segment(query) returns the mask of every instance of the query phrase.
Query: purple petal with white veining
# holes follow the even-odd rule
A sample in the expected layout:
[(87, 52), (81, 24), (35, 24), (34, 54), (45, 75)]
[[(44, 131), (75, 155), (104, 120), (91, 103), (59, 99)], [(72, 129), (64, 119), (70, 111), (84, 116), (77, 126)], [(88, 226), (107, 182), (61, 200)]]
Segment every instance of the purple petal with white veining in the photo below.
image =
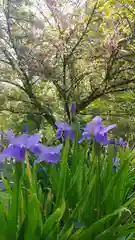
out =
[(102, 133), (106, 133), (112, 129), (116, 127), (116, 124), (111, 124), (113, 125), (110, 125), (106, 127), (104, 127), (101, 131)]
[(65, 130), (66, 129), (71, 129), (71, 128), (68, 123), (64, 122), (55, 122), (56, 127), (59, 129)]
[(34, 164), (39, 163), (45, 161), (49, 163), (57, 163), (59, 159), (60, 155), (59, 157), (59, 154), (53, 153), (46, 153), (48, 154), (43, 154), (39, 156), (37, 160), (35, 160)]
[(50, 147), (48, 147), (42, 144), (38, 144), (36, 145), (31, 148), (30, 149), (31, 152), (38, 155), (46, 154), (50, 153), (54, 154), (53, 153), (59, 154), (62, 149), (63, 145), (64, 144), (59, 144), (58, 146)]
[(86, 139), (90, 140), (91, 138), (89, 133), (85, 132), (84, 132), (78, 142), (80, 144), (81, 143)]
[(11, 144), (16, 145), (21, 145), (26, 146), (27, 145), (28, 137), (29, 137), (27, 133), (26, 135), (25, 133), (19, 136), (17, 136), (12, 140)]
[(23, 161), (25, 156), (25, 148), (17, 146), (9, 146), (8, 148), (4, 149), (2, 153), (0, 155), (0, 161), (4, 160), (4, 159), (9, 157), (13, 157), (17, 160), (15, 161)]
[(45, 147), (43, 144), (39, 143), (40, 144), (37, 144), (33, 146), (30, 147), (30, 151), (35, 154), (38, 155), (42, 153)]
[(38, 134), (34, 134), (28, 137), (27, 142), (27, 148), (30, 148), (35, 145), (39, 143), (40, 141), (40, 136), (41, 138), (40, 134), (36, 133)]

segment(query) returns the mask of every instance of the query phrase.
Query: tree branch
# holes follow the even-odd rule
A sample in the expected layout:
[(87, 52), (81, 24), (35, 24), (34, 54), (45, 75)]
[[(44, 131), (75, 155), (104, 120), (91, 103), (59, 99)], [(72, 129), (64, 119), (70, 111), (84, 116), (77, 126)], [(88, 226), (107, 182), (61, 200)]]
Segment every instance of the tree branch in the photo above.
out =
[(21, 102), (27, 104), (28, 107), (28, 104), (32, 104), (32, 102), (22, 99), (17, 99), (16, 97), (10, 96), (8, 94), (7, 99), (9, 100), (17, 102)]
[(23, 87), (16, 83), (14, 83), (8, 80), (0, 80), (1, 83), (7, 83), (16, 87), (17, 87), (22, 90), (26, 93), (25, 89)]
[(70, 87), (65, 90), (67, 92), (69, 92), (70, 90), (74, 90), (75, 86), (76, 88), (76, 84), (77, 84), (84, 79), (84, 77), (90, 74), (92, 72), (87, 71), (89, 72), (86, 72), (82, 74), (81, 74), (77, 77), (73, 79), (73, 83), (69, 86)]
[(69, 121), (70, 123), (70, 113), (69, 109), (67, 96), (66, 89), (66, 74), (67, 60), (65, 55), (64, 54), (63, 63), (63, 84), (64, 88), (62, 96), (64, 101), (64, 108), (65, 112), (67, 115)]
[(2, 59), (0, 59), (0, 62), (6, 63), (6, 64), (10, 65), (10, 62)]
[(97, 3), (96, 1), (96, 4), (95, 4), (91, 14), (88, 20), (85, 28), (80, 37), (74, 46), (69, 54), (68, 53), (67, 60), (69, 60), (70, 59), (76, 49), (83, 39), (83, 38), (87, 32), (87, 30), (89, 26), (89, 24), (90, 24), (96, 9)]
[(16, 55), (18, 62), (18, 64), (17, 64), (19, 68), (20, 69), (22, 74), (24, 78), (28, 83), (29, 80), (27, 74), (23, 68), (19, 63), (20, 63), (20, 57), (18, 56), (18, 52), (15, 44), (14, 39), (11, 32), (10, 23), (9, 21), (10, 17), (10, 8), (11, 0), (8, 0), (7, 3), (7, 8), (5, 12), (7, 26), (8, 34), (10, 41), (12, 45), (12, 47)]
[[(100, 111), (98, 111), (98, 115), (99, 114), (103, 116), (109, 116), (107, 115), (116, 117), (120, 118), (121, 117), (128, 117), (129, 119), (129, 113), (118, 112), (114, 113), (111, 112), (110, 114), (110, 112), (106, 113), (104, 113)], [(88, 112), (87, 114), (83, 113), (80, 114), (82, 115), (89, 115), (94, 113), (92, 112)], [(132, 112), (132, 116), (135, 116), (134, 112), (133, 114)]]
[[(129, 88), (127, 87), (123, 88), (124, 84), (125, 85), (128, 85), (132, 83), (135, 83), (135, 78), (131, 80), (125, 79), (124, 79), (120, 82), (112, 85), (105, 89), (102, 89), (102, 93), (101, 90), (97, 88), (95, 92), (94, 92), (90, 95), (85, 98), (78, 104), (76, 104), (76, 112), (78, 113), (86, 107), (92, 102), (98, 98), (99, 98), (107, 94), (112, 93), (125, 91), (132, 90), (132, 91), (135, 90), (135, 88)], [(121, 86), (122, 88), (120, 88)]]
[[(10, 8), (11, 0), (8, 0), (7, 3), (7, 8), (5, 12), (6, 19), (7, 25), (8, 34), (10, 41), (12, 45), (12, 47), (16, 55), (17, 61), (17, 65), (20, 71), (19, 72), (19, 73), (21, 76), (23, 84), (23, 89), (27, 94), (31, 102), (32, 103), (33, 103), (36, 108), (41, 112), (48, 122), (50, 124), (55, 128), (55, 120), (54, 116), (50, 113), (48, 108), (47, 107), (43, 107), (41, 103), (39, 102), (37, 98), (33, 92), (33, 91), (29, 76), (28, 76), (20, 62), (20, 55), (19, 57), (18, 52), (15, 44), (14, 39), (11, 32), (9, 18), (10, 20)], [(5, 49), (5, 54), (7, 54), (6, 58), (7, 56), (10, 59), (11, 65), (14, 70), (16, 69), (16, 67), (14, 63), (11, 58), (10, 58)]]

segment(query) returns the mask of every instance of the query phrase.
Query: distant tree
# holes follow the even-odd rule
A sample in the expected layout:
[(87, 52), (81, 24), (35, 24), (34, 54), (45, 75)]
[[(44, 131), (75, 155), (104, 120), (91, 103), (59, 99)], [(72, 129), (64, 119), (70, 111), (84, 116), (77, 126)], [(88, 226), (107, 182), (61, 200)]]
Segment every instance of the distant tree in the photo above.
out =
[(70, 113), (69, 106), (73, 101), (76, 105), (76, 113), (79, 113), (87, 107), (92, 102), (106, 95), (135, 89), (135, 4), (133, 0), (108, 1), (100, 0), (69, 1), (44, 0), (40, 1), (6, 0), (1, 4), (0, 17), (0, 82), (13, 87), (6, 95), (7, 97), (0, 109), (22, 114), (30, 112), (35, 116), (40, 116), (38, 122), (39, 126), (44, 117), (48, 123), (55, 127), (55, 117), (59, 110), (57, 108), (60, 106), (63, 111), (63, 116), (70, 122)]

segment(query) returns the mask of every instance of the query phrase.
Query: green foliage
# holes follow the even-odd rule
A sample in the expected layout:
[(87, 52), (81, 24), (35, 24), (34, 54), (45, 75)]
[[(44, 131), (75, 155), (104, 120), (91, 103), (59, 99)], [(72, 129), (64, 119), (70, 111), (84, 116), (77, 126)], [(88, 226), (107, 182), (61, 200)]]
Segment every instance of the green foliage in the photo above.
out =
[[(51, 1), (47, 0), (35, 1), (18, 1), (10, 0), (1, 2), (0, 25), (0, 69), (1, 73), (0, 80), (1, 84), (0, 101), (0, 111), (2, 111), (4, 116), (0, 121), (0, 125), (5, 128), (9, 126), (19, 131), (25, 121), (32, 121), (31, 126), (32, 130), (42, 128), (45, 122), (50, 124), (54, 127), (56, 118), (69, 119), (68, 109), (72, 101), (76, 103), (77, 114), (100, 99), (103, 99), (101, 110), (105, 110), (103, 104), (108, 107), (108, 98), (104, 101), (104, 96), (109, 96), (109, 103), (115, 111), (120, 109), (123, 104), (122, 111), (126, 114), (132, 114), (132, 110), (127, 110), (127, 106), (132, 105), (134, 94), (134, 74), (135, 64), (134, 60), (135, 52), (135, 32), (134, 28), (135, 24), (135, 9), (133, 0), (119, 1), (104, 0), (82, 1), (61, 1), (56, 3), (56, 0)], [(121, 98), (121, 107), (119, 100), (114, 93), (126, 91)], [(106, 109), (105, 114), (109, 114), (110, 109)], [(133, 95), (133, 98), (128, 97), (125, 95)]]
[(80, 117), (87, 121), (92, 117), (97, 115), (101, 115), (105, 121), (113, 122), (117, 123), (117, 127), (114, 131), (114, 137), (120, 136), (121, 137), (128, 140), (131, 145), (135, 144), (134, 143), (135, 137), (134, 116), (135, 117), (134, 111), (135, 112), (134, 96), (134, 92), (130, 91), (129, 92), (119, 93), (113, 95), (111, 94), (102, 98), (96, 100), (88, 106), (85, 110), (81, 112), (81, 116)]
[(40, 165), (36, 165), (31, 168), (28, 159), (26, 155), (26, 165), (23, 163), (16, 163), (14, 171), (14, 185), (12, 190), (6, 181), (4, 180), (9, 198), (6, 195), (1, 198), (0, 209), (0, 221), (1, 225), (0, 234), (0, 239), (7, 240), (12, 236), (13, 239), (20, 240), (32, 239), (37, 240), (47, 239), (51, 240), (58, 239), (80, 240), (85, 239), (91, 240), (114, 239), (114, 240), (134, 238), (135, 226), (134, 222), (135, 218), (134, 214), (135, 204), (134, 186), (135, 172), (133, 160), (135, 157), (135, 151), (130, 152), (128, 148), (125, 150), (120, 148), (116, 155), (120, 160), (120, 166), (113, 171), (113, 164), (112, 159), (114, 155), (114, 151), (113, 146), (109, 146), (107, 152), (97, 143), (93, 143), (90, 159), (88, 157), (89, 143), (85, 142), (84, 146), (77, 144), (77, 140), (71, 145), (68, 139), (61, 155), (61, 160), (57, 165), (44, 163), (41, 164), (42, 168), (46, 168), (46, 172), (44, 187), (42, 187), (42, 179), (37, 179), (37, 172)]

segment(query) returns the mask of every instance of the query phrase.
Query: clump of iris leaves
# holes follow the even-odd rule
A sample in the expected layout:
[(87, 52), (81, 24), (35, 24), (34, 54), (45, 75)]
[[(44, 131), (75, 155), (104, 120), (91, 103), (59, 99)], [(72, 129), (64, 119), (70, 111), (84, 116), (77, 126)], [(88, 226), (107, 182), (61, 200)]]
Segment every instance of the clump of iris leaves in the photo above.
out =
[(14, 184), (11, 188), (9, 178), (3, 180), (8, 198), (0, 201), (0, 240), (65, 240), (102, 240), (110, 239), (118, 240), (135, 239), (135, 196), (134, 192), (135, 184), (135, 170), (134, 166), (135, 150), (129, 150), (128, 143), (121, 139), (113, 140), (108, 137), (108, 133), (117, 125), (104, 126), (100, 116), (95, 116), (81, 131), (76, 121), (70, 125), (65, 122), (56, 122), (57, 129), (56, 134), (58, 141), (58, 146), (45, 146), (41, 141), (40, 134), (28, 135), (25, 131), (22, 135), (16, 136), (11, 130), (5, 133), (8, 139), (8, 144), (0, 154), (1, 163), (7, 159), (14, 162), (12, 171), (13, 171)]

